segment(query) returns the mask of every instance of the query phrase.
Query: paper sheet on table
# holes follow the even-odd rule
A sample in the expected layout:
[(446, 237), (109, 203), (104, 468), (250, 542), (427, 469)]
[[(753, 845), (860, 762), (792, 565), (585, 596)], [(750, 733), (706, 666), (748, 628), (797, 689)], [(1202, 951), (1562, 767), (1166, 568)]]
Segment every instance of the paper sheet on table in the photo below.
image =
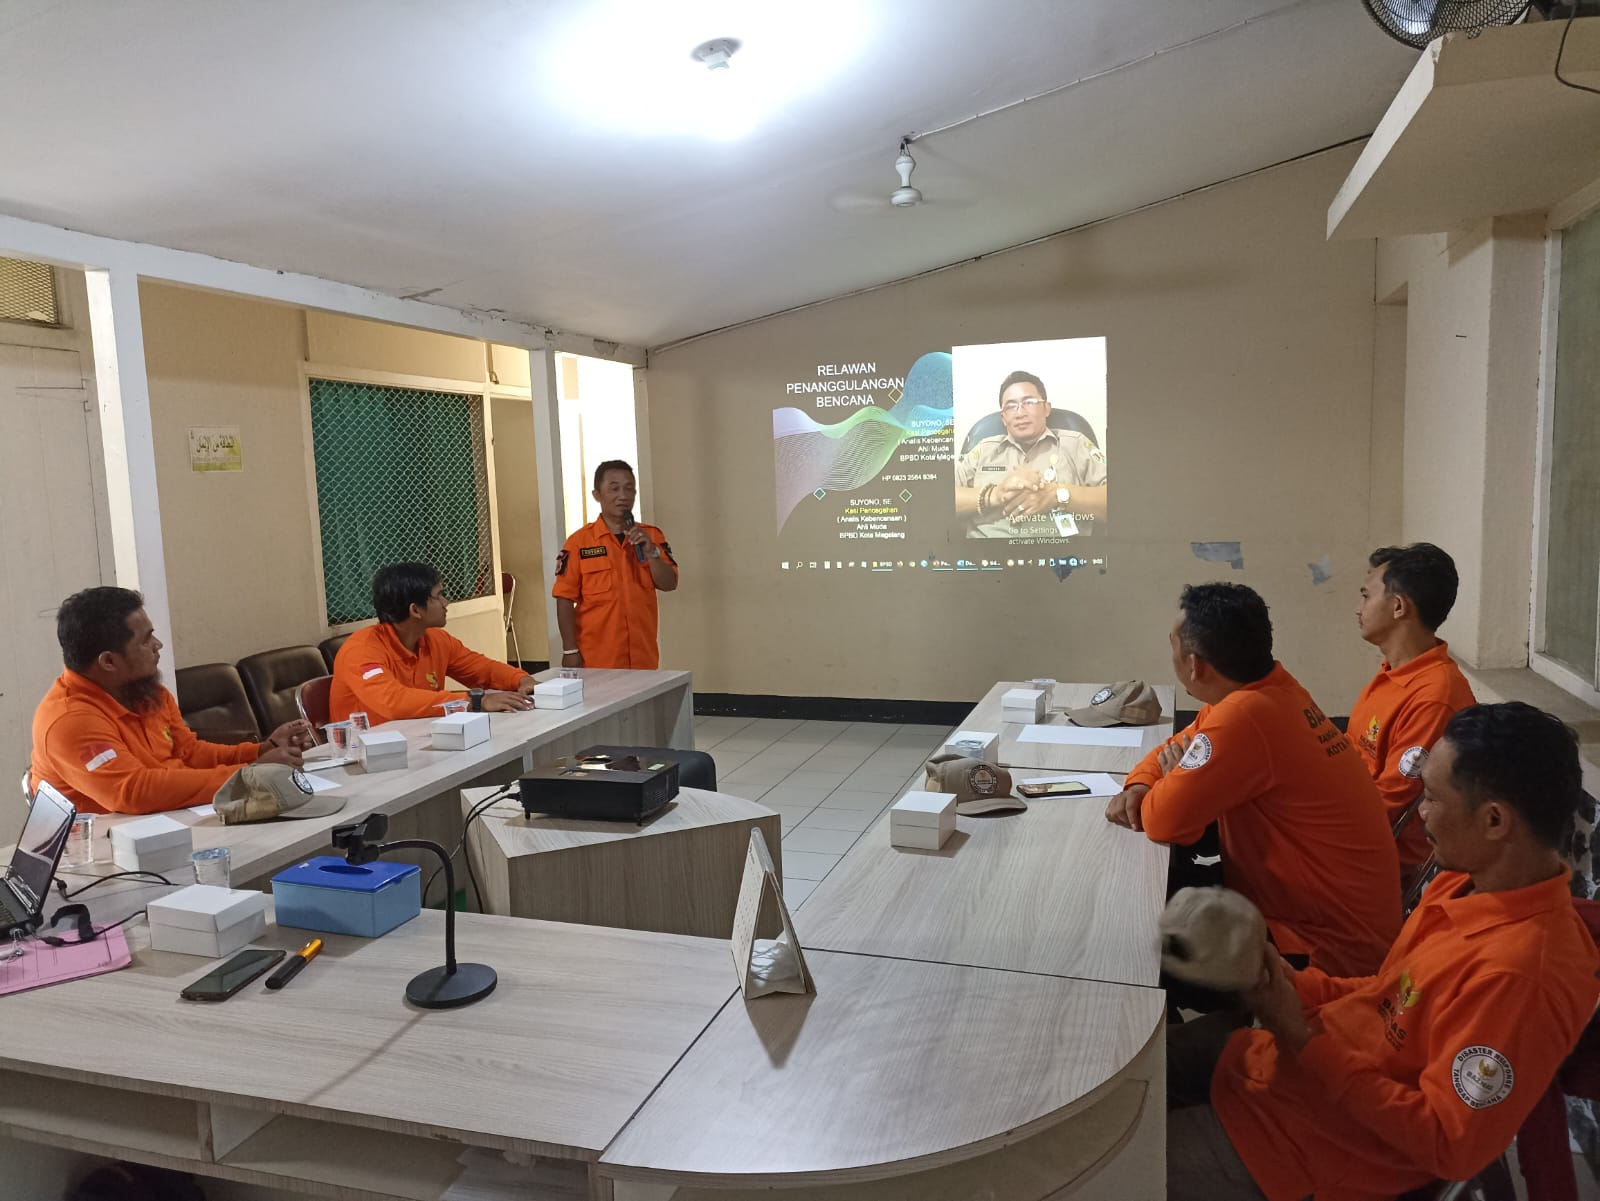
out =
[(1017, 742), (1068, 745), (1118, 747), (1140, 747), (1143, 739), (1143, 730), (1134, 728), (1095, 728), (1059, 725), (1026, 725), (1018, 737)]
[(24, 941), (22, 956), (12, 959), (0, 960), (0, 996), (119, 969), (131, 963), (131, 955), (122, 928), (111, 928), (100, 931), (100, 936), (86, 943), (71, 943), (57, 949), (35, 939)]
[(1122, 782), (1109, 773), (1089, 772), (1091, 773), (1071, 773), (1032, 777), (1017, 782), (1025, 784), (1038, 784), (1075, 781), (1087, 785), (1090, 789), (1089, 794), (1078, 794), (1090, 797), (1110, 797), (1118, 795), (1125, 787)]
[(307, 759), (303, 761), (303, 770), (307, 772), (316, 772), (355, 763), (354, 757), (338, 757), (329, 759)]

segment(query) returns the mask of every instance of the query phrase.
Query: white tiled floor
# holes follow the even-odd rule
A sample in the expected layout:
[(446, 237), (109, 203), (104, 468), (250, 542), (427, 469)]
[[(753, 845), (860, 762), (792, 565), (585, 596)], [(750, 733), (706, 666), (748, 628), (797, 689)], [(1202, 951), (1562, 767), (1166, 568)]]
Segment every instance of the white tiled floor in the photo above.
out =
[(695, 718), (696, 749), (711, 753), (717, 765), (718, 790), (760, 802), (780, 814), (784, 835), (782, 852), (785, 900), (796, 909), (891, 802), (923, 779), (922, 764), (940, 748), (953, 728), (940, 726), (708, 717)]

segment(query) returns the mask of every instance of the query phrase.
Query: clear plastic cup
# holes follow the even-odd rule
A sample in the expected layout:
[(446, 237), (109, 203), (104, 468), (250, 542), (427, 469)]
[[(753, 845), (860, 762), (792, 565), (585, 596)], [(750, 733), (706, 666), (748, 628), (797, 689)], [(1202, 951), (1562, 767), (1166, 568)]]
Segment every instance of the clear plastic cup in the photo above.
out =
[(470, 712), (470, 702), (463, 699), (453, 699), (449, 701), (443, 702), (442, 707), (444, 714), (448, 715), (456, 713)]
[(191, 857), (197, 883), (228, 888), (230, 884), (231, 854), (229, 848), (217, 847), (195, 851)]
[(74, 819), (61, 860), (63, 866), (84, 866), (94, 863), (94, 854), (95, 814), (78, 814)]
[(363, 711), (357, 711), (349, 714), (348, 720), (356, 729), (358, 733), (368, 732), (371, 727), (370, 721), (367, 713)]
[(356, 728), (350, 721), (329, 722), (324, 728), (330, 746), (334, 748), (336, 757), (348, 757), (354, 755)]

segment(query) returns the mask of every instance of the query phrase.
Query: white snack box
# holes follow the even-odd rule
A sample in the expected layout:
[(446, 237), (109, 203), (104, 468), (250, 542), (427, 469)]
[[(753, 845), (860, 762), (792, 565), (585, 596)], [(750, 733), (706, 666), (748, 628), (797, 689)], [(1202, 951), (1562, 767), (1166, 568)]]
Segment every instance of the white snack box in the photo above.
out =
[(890, 845), (912, 849), (939, 850), (956, 828), (956, 794), (919, 791), (909, 791), (890, 807)]
[(113, 826), (111, 830), (113, 861), (118, 868), (128, 871), (142, 871), (162, 873), (176, 870), (188, 864), (193, 850), (192, 832), (189, 826), (165, 815), (157, 814)]
[(488, 741), (490, 737), (489, 715), (485, 713), (458, 712), (445, 715), (433, 721), (430, 728), (431, 745), (434, 749), (451, 750), (464, 750)]
[[(942, 748), (942, 753), (955, 754), (978, 759), (983, 762), (998, 766), (999, 746), (999, 734), (990, 732), (966, 730), (957, 730), (949, 738)], [(970, 748), (957, 745), (963, 742), (976, 743), (980, 749), (975, 751)]]
[(1046, 694), (1044, 690), (1028, 688), (1014, 688), (1006, 691), (1002, 697), (1003, 718), (1008, 722), (1036, 723), (1044, 720), (1046, 709)]
[(263, 934), (266, 925), (267, 895), (263, 893), (195, 884), (149, 903), (147, 915), (152, 949), (215, 958), (229, 955)]
[(574, 678), (565, 677), (547, 680), (536, 684), (533, 693), (534, 705), (536, 709), (562, 709), (581, 704), (583, 700), (583, 680)]
[(407, 763), (407, 741), (403, 733), (379, 729), (358, 734), (366, 771), (370, 773), (405, 768)]

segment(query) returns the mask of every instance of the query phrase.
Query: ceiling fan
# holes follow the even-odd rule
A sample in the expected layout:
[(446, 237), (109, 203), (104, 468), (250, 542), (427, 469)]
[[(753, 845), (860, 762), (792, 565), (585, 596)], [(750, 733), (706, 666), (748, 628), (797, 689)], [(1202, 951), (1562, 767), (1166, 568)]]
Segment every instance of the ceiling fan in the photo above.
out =
[(921, 190), (910, 182), (917, 163), (909, 151), (914, 136), (907, 135), (900, 140), (898, 154), (894, 162), (894, 168), (899, 180), (899, 186), (884, 194), (841, 194), (831, 197), (829, 203), (838, 211), (856, 213), (873, 214), (918, 207), (932, 203), (942, 207), (963, 207), (966, 202), (943, 198), (931, 201), (926, 198)]

